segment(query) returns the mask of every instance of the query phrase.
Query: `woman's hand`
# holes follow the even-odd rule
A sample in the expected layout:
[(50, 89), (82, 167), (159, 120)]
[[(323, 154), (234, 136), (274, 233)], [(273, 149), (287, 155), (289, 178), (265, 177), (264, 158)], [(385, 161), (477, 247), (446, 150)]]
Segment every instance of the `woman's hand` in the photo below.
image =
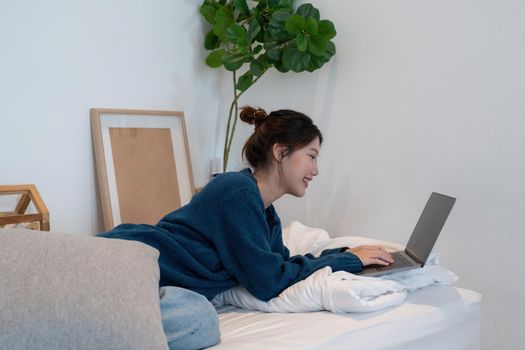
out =
[(345, 250), (357, 256), (361, 261), (364, 266), (374, 264), (386, 266), (394, 262), (392, 255), (384, 248), (379, 246), (368, 245), (364, 245), (356, 247)]

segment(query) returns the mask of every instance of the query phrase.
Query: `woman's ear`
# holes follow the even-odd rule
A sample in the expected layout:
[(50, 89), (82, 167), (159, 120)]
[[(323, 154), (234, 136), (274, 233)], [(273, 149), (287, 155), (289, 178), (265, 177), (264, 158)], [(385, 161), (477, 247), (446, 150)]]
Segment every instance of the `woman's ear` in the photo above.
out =
[(272, 152), (273, 158), (279, 162), (281, 162), (286, 155), (286, 150), (287, 150), (285, 146), (281, 144), (276, 144), (278, 143), (274, 144), (272, 148)]

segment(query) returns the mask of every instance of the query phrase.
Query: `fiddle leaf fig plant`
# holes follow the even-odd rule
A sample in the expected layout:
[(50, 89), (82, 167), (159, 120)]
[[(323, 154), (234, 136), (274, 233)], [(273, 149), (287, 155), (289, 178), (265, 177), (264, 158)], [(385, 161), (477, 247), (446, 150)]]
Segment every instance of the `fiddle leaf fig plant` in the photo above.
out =
[(320, 68), (329, 61), (336, 51), (335, 45), (332, 40), (336, 35), (334, 24), (328, 20), (320, 18), (319, 10), (309, 3), (304, 3), (294, 10), (294, 0), (205, 0), (200, 7), (201, 16), (212, 26), (204, 39), (204, 47), (211, 51), (207, 56), (205, 61), (207, 65), (213, 68), (223, 67), (232, 72), (233, 98), (229, 111), (223, 157), (223, 171), (226, 171), (237, 119), (239, 98), (265, 74), (272, 67), (283, 73), (291, 71), (297, 73), (305, 71), (312, 72)]

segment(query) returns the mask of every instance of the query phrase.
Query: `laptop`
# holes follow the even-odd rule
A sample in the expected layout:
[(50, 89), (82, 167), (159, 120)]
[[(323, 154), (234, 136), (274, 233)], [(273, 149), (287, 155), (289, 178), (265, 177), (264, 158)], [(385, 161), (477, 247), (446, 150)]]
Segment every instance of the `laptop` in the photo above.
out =
[(396, 261), (388, 266), (376, 265), (369, 265), (364, 267), (362, 271), (355, 274), (369, 276), (379, 276), (384, 274), (416, 268), (420, 268), (424, 266), (456, 200), (455, 198), (433, 192), (430, 197), (416, 225), (404, 251), (400, 251), (391, 253)]

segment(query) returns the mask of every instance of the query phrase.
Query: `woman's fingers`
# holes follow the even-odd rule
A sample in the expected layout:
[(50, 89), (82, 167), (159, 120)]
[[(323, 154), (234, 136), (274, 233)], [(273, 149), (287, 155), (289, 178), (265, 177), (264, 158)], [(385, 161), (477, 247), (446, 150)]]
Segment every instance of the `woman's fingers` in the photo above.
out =
[(383, 260), (390, 263), (394, 262), (394, 260), (392, 256), (387, 250), (382, 247), (378, 246), (363, 246), (361, 247), (356, 247), (358, 248), (362, 248), (362, 249), (370, 258), (374, 258)]
[(363, 245), (348, 250), (359, 258), (364, 266), (372, 264), (384, 265), (388, 265), (394, 262), (392, 255), (385, 249), (379, 246)]
[(390, 262), (386, 261), (382, 259), (375, 259), (371, 258), (373, 259), (369, 259), (368, 264), (365, 265), (373, 265), (371, 264), (377, 265), (381, 265), (386, 266), (390, 265)]

